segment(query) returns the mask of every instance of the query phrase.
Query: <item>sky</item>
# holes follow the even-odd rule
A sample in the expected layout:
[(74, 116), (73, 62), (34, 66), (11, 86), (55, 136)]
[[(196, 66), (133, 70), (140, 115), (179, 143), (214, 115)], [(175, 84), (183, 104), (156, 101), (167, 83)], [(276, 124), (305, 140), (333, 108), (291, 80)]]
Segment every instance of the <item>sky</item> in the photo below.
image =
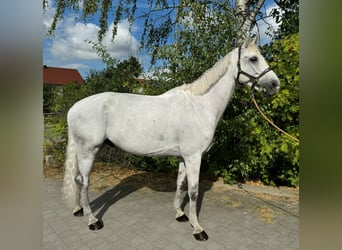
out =
[[(58, 24), (53, 37), (46, 36), (48, 29), (51, 24), (56, 7), (55, 0), (49, 0), (46, 10), (43, 15), (43, 26), (44, 30), (43, 45), (43, 64), (48, 66), (55, 67), (73, 68), (79, 71), (83, 78), (87, 77), (88, 73), (91, 69), (95, 69), (99, 70), (105, 68), (105, 65), (95, 51), (87, 41), (97, 42), (97, 33), (99, 29), (99, 25), (96, 18), (91, 21), (84, 22), (77, 20), (77, 14), (66, 10), (64, 17)], [(142, 30), (142, 24), (135, 24), (130, 31), (128, 20), (123, 20), (118, 26), (117, 36), (115, 37), (114, 42), (111, 42), (113, 24), (111, 24), (103, 40), (103, 44), (114, 59), (115, 58), (121, 60), (127, 59), (130, 55), (137, 57), (145, 70), (147, 71), (149, 67), (149, 55), (144, 55), (138, 50), (139, 44), (139, 30)], [(259, 25), (260, 35), (261, 33), (260, 45), (269, 42), (270, 38), (265, 35), (266, 27), (265, 22), (260, 22)], [(266, 0), (265, 3), (267, 14), (275, 5), (272, 0)], [(148, 10), (148, 5), (138, 3), (142, 1), (138, 1), (137, 11), (144, 11)], [(275, 19), (270, 18), (266, 21), (276, 27)]]

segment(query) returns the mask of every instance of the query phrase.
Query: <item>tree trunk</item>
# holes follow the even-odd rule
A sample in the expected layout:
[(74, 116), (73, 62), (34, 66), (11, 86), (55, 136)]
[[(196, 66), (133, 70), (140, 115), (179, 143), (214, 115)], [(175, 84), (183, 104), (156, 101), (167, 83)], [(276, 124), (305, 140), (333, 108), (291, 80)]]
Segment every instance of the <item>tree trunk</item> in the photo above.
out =
[[(255, 23), (255, 18), (265, 0), (236, 0), (235, 3), (235, 10), (237, 22), (237, 38), (236, 42), (237, 46), (241, 45), (250, 35), (250, 33)], [(255, 3), (253, 7), (252, 6), (253, 3)]]

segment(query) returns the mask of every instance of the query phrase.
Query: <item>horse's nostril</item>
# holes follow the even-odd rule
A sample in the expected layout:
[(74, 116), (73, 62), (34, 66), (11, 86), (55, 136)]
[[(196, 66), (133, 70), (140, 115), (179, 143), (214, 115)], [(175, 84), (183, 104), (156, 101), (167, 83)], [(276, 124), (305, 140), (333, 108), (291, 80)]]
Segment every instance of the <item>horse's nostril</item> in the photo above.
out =
[(279, 85), (277, 81), (272, 81), (271, 86), (274, 88), (278, 87)]

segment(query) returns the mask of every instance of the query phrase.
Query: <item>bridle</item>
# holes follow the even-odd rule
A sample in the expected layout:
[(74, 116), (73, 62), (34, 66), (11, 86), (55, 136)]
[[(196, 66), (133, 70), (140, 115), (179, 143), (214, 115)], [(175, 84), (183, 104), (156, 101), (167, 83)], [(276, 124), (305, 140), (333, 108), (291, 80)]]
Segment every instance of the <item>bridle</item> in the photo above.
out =
[(249, 81), (252, 82), (251, 91), (253, 92), (260, 78), (270, 71), (271, 71), (271, 68), (269, 67), (267, 68), (262, 72), (256, 76), (254, 76), (242, 70), (241, 67), (240, 61), (241, 55), (241, 49), (242, 45), (241, 44), (238, 48), (238, 63), (237, 61), (238, 72), (236, 80), (237, 83), (243, 85), (239, 81), (240, 74), (242, 74), (249, 78)]

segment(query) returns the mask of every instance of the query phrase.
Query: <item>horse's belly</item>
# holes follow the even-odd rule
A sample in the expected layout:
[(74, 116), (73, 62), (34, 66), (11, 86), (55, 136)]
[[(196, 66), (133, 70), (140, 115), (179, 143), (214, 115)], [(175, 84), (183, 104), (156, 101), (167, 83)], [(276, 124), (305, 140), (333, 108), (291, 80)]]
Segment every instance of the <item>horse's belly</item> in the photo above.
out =
[(110, 105), (108, 105), (107, 118), (107, 129), (106, 133), (107, 137), (117, 146), (128, 152), (140, 155), (167, 155), (180, 156), (197, 152), (202, 150), (206, 143), (203, 137), (203, 124), (193, 111), (192, 105), (188, 105), (187, 99), (180, 96), (167, 96), (147, 97), (131, 95), (117, 95)]
[(120, 140), (113, 140), (113, 143), (120, 148), (127, 152), (138, 155), (155, 156), (180, 156), (181, 154), (179, 145), (175, 142), (169, 141), (165, 141), (162, 135), (157, 139), (141, 135), (139, 135), (134, 138), (128, 136)]

